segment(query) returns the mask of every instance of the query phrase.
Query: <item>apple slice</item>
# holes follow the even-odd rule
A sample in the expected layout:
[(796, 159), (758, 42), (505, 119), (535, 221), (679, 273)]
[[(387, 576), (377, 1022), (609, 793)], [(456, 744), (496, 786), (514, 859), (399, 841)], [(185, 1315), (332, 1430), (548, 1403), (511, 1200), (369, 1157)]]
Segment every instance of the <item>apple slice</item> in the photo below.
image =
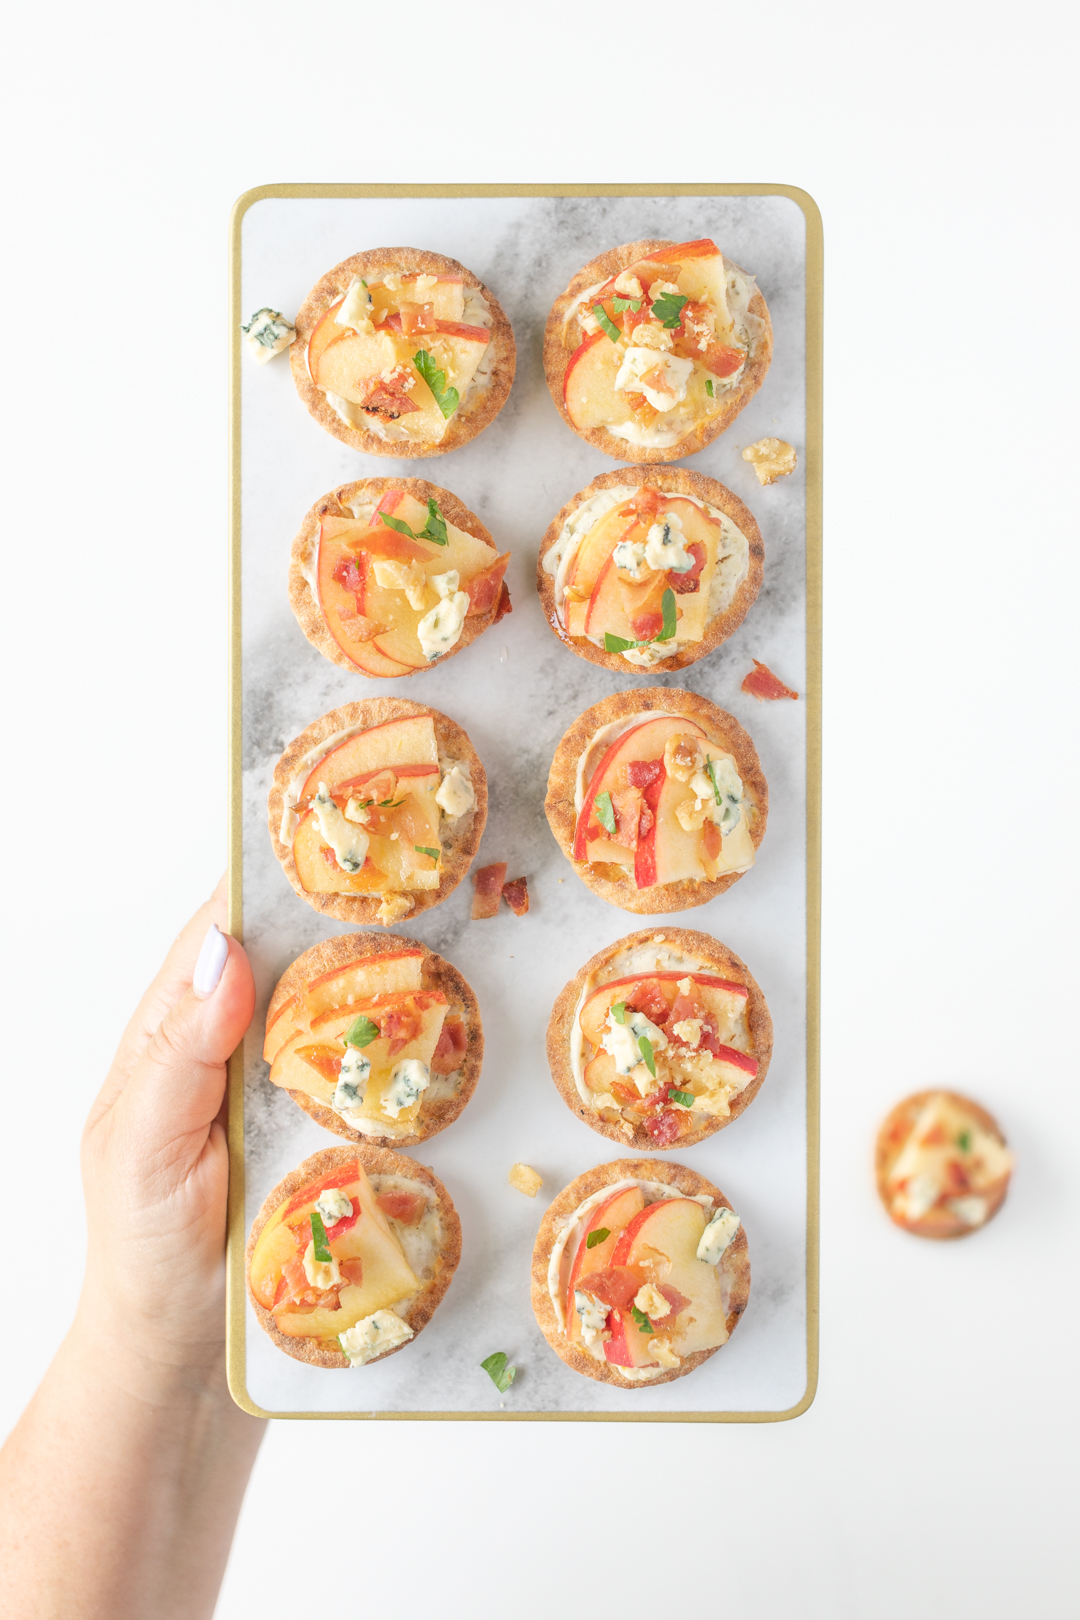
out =
[(682, 295), (690, 299), (709, 303), (716, 313), (717, 337), (724, 338), (732, 324), (726, 300), (726, 281), (722, 252), (710, 238), (692, 242), (677, 244), (647, 257), (642, 263), (648, 266), (658, 265), (676, 272), (663, 278), (674, 281)]
[(371, 333), (358, 333), (350, 328), (339, 328), (340, 336), (325, 343), (319, 354), (313, 379), (319, 388), (359, 404), (366, 398), (371, 380), (392, 369), (400, 361), (392, 334), (382, 331)]
[(696, 1259), (697, 1246), (708, 1219), (702, 1206), (691, 1198), (663, 1199), (647, 1206), (623, 1230), (613, 1253), (612, 1265), (642, 1265), (657, 1284), (672, 1287), (690, 1302), (677, 1316), (670, 1333), (673, 1348), (680, 1356), (717, 1347), (727, 1341), (726, 1315), (718, 1269)]
[[(329, 521), (340, 524), (343, 520), (324, 520), (318, 555), (317, 583), (320, 606), (333, 639), (354, 665), (370, 675), (391, 678), (409, 673), (409, 666), (387, 658), (375, 645), (372, 638), (359, 639), (353, 631), (357, 616), (364, 613), (366, 560), (363, 556), (356, 557), (351, 547), (344, 544), (344, 536), (326, 535)], [(349, 590), (335, 575), (342, 562), (353, 562), (358, 591)], [(349, 524), (344, 526), (348, 533), (361, 534), (365, 531), (362, 524)]]
[(377, 994), (420, 990), (423, 954), (419, 949), (366, 957), (333, 969), (309, 981), (304, 1000), (304, 1013), (309, 1021), (327, 1010), (344, 1008), (360, 1000), (372, 1000)]
[(631, 420), (632, 413), (625, 395), (616, 391), (614, 385), (618, 369), (615, 346), (602, 330), (586, 338), (569, 360), (563, 384), (564, 403), (569, 417), (576, 428), (586, 430), (596, 427), (616, 425)]
[(705, 737), (705, 733), (696, 722), (680, 716), (659, 716), (644, 721), (625, 732), (612, 743), (594, 771), (583, 799), (576, 830), (573, 858), (580, 861), (586, 858), (586, 838), (589, 827), (595, 822), (594, 806), (597, 794), (604, 791), (618, 791), (627, 785), (625, 777), (626, 768), (633, 762), (663, 760), (665, 745), (670, 737), (680, 735)]
[(386, 768), (397, 769), (400, 764), (426, 763), (438, 768), (438, 747), (432, 718), (428, 715), (401, 717), (357, 733), (328, 753), (310, 772), (300, 795), (301, 800), (314, 795), (321, 780), (332, 790), (338, 784)]
[(647, 980), (668, 987), (669, 1006), (674, 1004), (678, 982), (690, 977), (701, 998), (712, 1011), (709, 998), (714, 996), (724, 1009), (724, 1029), (729, 1025), (731, 1015), (728, 1009), (732, 1001), (740, 1011), (745, 1005), (748, 994), (747, 986), (715, 976), (676, 970), (664, 970), (651, 973), (621, 977), (602, 984), (586, 1000), (579, 1015), (579, 1024), (586, 1037), (594, 1047), (601, 1044), (609, 1008), (614, 1001), (630, 999), (633, 987)]
[(278, 1008), (272, 1018), (268, 1019), (265, 1027), (263, 1056), (265, 1061), (272, 1062), (275, 1055), (301, 1026), (302, 1015), (301, 996), (297, 993), (285, 1000)]
[(421, 292), (417, 287), (417, 281), (422, 271), (399, 277), (399, 287), (392, 292), (381, 280), (370, 283), (369, 288), (372, 298), (372, 319), (375, 324), (382, 322), (390, 315), (398, 312), (402, 303), (419, 303), (431, 305), (436, 319), (459, 322), (464, 312), (464, 286), (460, 277), (439, 276), (433, 285), (426, 285)]
[(330, 851), (323, 845), (317, 820), (311, 810), (301, 816), (293, 841), (292, 850), (301, 886), (308, 893), (354, 894), (377, 893), (386, 883), (369, 859), (356, 874), (348, 874), (338, 866)]
[(634, 532), (639, 525), (639, 517), (623, 503), (612, 508), (601, 516), (580, 541), (567, 572), (566, 583), (583, 602), (591, 595), (598, 579), (618, 543), (636, 538), (645, 539), (645, 529), (638, 535)]
[(338, 324), (336, 320), (336, 315), (344, 301), (342, 297), (333, 303), (314, 328), (309, 339), (307, 353), (307, 363), (309, 374), (314, 382), (316, 378), (319, 359), (324, 349), (350, 329)]
[[(580, 1319), (574, 1307), (574, 1294), (579, 1278), (586, 1273), (601, 1270), (609, 1265), (621, 1231), (643, 1207), (644, 1201), (640, 1187), (619, 1188), (590, 1213), (570, 1269), (565, 1306), (566, 1335), (573, 1340), (581, 1339)], [(589, 1249), (587, 1241), (589, 1236), (606, 1229), (609, 1235)]]

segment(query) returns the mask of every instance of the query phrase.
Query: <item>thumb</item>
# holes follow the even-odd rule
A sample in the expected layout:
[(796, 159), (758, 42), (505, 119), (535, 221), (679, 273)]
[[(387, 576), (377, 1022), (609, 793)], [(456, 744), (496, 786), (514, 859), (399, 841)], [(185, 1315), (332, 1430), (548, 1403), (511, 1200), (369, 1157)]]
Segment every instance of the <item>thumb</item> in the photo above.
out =
[(211, 924), (193, 973), (191, 989), (167, 1012), (132, 1069), (129, 1079), (114, 1106), (125, 1119), (126, 1128), (138, 1134), (140, 1151), (150, 1154), (172, 1147), (181, 1138), (192, 1137), (198, 1152), (223, 1102), (227, 1059), (240, 1043), (252, 1018), (255, 1000), (253, 977), (243, 946)]

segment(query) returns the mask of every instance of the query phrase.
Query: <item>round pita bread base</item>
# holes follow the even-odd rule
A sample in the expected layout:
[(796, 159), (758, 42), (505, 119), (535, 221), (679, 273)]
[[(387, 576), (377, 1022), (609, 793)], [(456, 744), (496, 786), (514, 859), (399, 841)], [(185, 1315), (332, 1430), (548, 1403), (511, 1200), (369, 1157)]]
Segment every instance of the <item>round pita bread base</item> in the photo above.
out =
[[(249, 1298), (261, 1327), (284, 1353), (309, 1365), (330, 1368), (348, 1368), (351, 1364), (343, 1352), (327, 1349), (321, 1341), (301, 1339), (280, 1332), (271, 1313), (257, 1302), (251, 1292), (250, 1268), (256, 1242), (268, 1219), (281, 1204), (310, 1182), (329, 1175), (358, 1160), (374, 1184), (381, 1176), (407, 1179), (435, 1199), (442, 1225), (442, 1239), (433, 1274), (400, 1315), (413, 1330), (414, 1339), (427, 1325), (449, 1287), (461, 1255), (461, 1226), (455, 1207), (443, 1183), (426, 1167), (388, 1149), (370, 1146), (327, 1148), (307, 1158), (269, 1193), (254, 1220), (245, 1250), (245, 1273)], [(412, 1339), (371, 1359), (370, 1366), (405, 1348)]]
[[(307, 640), (329, 661), (369, 679), (392, 678), (401, 679), (424, 670), (402, 668), (399, 675), (387, 677), (369, 672), (353, 661), (332, 635), (321, 605), (306, 576), (305, 567), (316, 543), (323, 517), (353, 518), (347, 503), (369, 498), (376, 502), (389, 490), (402, 490), (424, 505), (434, 498), (445, 519), (491, 548), (493, 562), (499, 554), (494, 540), (480, 520), (451, 492), (424, 480), (409, 478), (359, 480), (342, 486), (319, 498), (307, 512), (292, 547), (288, 579), (289, 603)], [(495, 620), (499, 606), (498, 597), (488, 613), (465, 619), (458, 641), (437, 660), (440, 665), (473, 643)]]
[[(555, 301), (546, 323), (543, 356), (545, 374), (552, 399), (565, 423), (581, 438), (614, 459), (625, 462), (662, 463), (678, 461), (705, 448), (729, 426), (761, 386), (771, 362), (773, 341), (771, 319), (764, 297), (756, 290), (748, 305), (748, 311), (762, 321), (763, 331), (749, 359), (738, 387), (725, 391), (720, 409), (710, 420), (697, 424), (671, 447), (635, 446), (600, 427), (581, 430), (571, 420), (564, 404), (564, 383), (569, 360), (581, 342), (581, 336), (568, 343), (562, 332), (566, 315), (579, 296), (595, 284), (602, 283), (650, 254), (679, 245), (672, 240), (646, 239), (613, 248), (590, 261), (574, 277), (564, 293)], [(573, 321), (570, 330), (581, 331)], [(736, 270), (742, 268), (727, 260)]]
[[(997, 1213), (1005, 1199), (1011, 1178), (1008, 1174), (977, 1195), (987, 1199), (987, 1216), (978, 1226), (971, 1226), (963, 1222), (951, 1210), (934, 1209), (918, 1220), (903, 1219), (893, 1213), (888, 1193), (888, 1176), (923, 1107), (935, 1096), (945, 1097), (1002, 1146), (1007, 1146), (1006, 1139), (994, 1117), (980, 1105), (964, 1095), (941, 1088), (934, 1088), (906, 1097), (889, 1112), (879, 1129), (875, 1145), (875, 1177), (880, 1198), (891, 1221), (903, 1230), (920, 1237), (944, 1241), (970, 1236), (984, 1229)], [(891, 1132), (897, 1124), (906, 1124), (910, 1129), (897, 1144), (890, 1141)]]
[(334, 1111), (306, 1093), (288, 1089), (287, 1094), (306, 1113), (327, 1130), (358, 1145), (379, 1145), (394, 1149), (413, 1148), (441, 1131), (458, 1118), (475, 1090), (482, 1066), (484, 1044), (480, 1009), (473, 990), (457, 969), (420, 941), (403, 935), (366, 933), (335, 936), (312, 947), (293, 962), (277, 982), (267, 1007), (267, 1024), (279, 1007), (298, 992), (304, 992), (310, 980), (364, 958), (418, 948), (422, 953), (421, 988), (443, 991), (452, 1009), (461, 1011), (467, 1035), (467, 1048), (458, 1071), (458, 1083), (452, 1096), (422, 1103), (415, 1129), (408, 1134), (381, 1137), (356, 1131)]
[[(566, 503), (550, 524), (542, 540), (537, 561), (537, 587), (546, 618), (556, 636), (582, 658), (622, 675), (640, 678), (642, 674), (670, 673), (690, 666), (714, 650), (735, 632), (758, 596), (763, 577), (764, 543), (754, 515), (736, 495), (719, 482), (684, 468), (631, 468), (603, 473)], [(604, 490), (625, 485), (639, 486), (648, 483), (668, 494), (692, 496), (725, 513), (746, 537), (749, 547), (748, 571), (728, 607), (708, 620), (702, 641), (685, 644), (679, 652), (654, 664), (647, 671), (631, 666), (620, 653), (608, 653), (585, 637), (571, 636), (559, 619), (556, 605), (554, 577), (544, 569), (544, 559), (558, 540), (566, 523), (582, 505)]]
[(696, 694), (676, 688), (648, 687), (611, 695), (583, 712), (565, 733), (556, 750), (548, 778), (545, 812), (553, 834), (575, 871), (588, 888), (612, 905), (635, 914), (665, 914), (698, 907), (730, 888), (744, 873), (726, 873), (712, 881), (686, 879), (638, 891), (630, 878), (621, 883), (594, 875), (590, 863), (576, 861), (572, 855), (577, 818), (574, 802), (577, 764), (592, 737), (603, 727), (618, 720), (647, 715), (651, 711), (683, 714), (699, 723), (712, 741), (734, 757), (745, 793), (754, 809), (751, 839), (756, 853), (765, 834), (768, 811), (768, 788), (751, 737), (733, 716)]
[[(625, 1389), (642, 1390), (685, 1376), (710, 1358), (721, 1346), (687, 1355), (678, 1368), (663, 1370), (646, 1381), (627, 1380), (611, 1363), (597, 1361), (568, 1339), (560, 1326), (547, 1285), (548, 1267), (553, 1247), (566, 1221), (587, 1198), (624, 1179), (635, 1179), (674, 1187), (687, 1197), (710, 1196), (717, 1206), (733, 1207), (725, 1195), (709, 1180), (684, 1166), (660, 1160), (621, 1159), (597, 1167), (576, 1178), (552, 1202), (542, 1220), (533, 1253), (531, 1295), (535, 1317), (549, 1345), (571, 1369), (593, 1379)], [(726, 1325), (730, 1339), (748, 1303), (750, 1288), (750, 1263), (746, 1234), (741, 1226), (720, 1261), (729, 1286), (729, 1308)]]
[[(456, 260), (423, 250), (401, 247), (370, 250), (350, 256), (327, 272), (310, 292), (294, 322), (297, 335), (289, 350), (294, 382), (302, 401), (318, 424), (338, 440), (365, 454), (403, 459), (432, 457), (467, 444), (494, 420), (508, 398), (515, 377), (516, 351), (512, 328), (498, 300), (474, 274)], [(307, 350), (312, 333), (330, 306), (343, 296), (355, 275), (372, 281), (389, 272), (460, 276), (465, 286), (479, 292), (489, 307), (494, 360), (486, 387), (475, 389), (453, 415), (442, 440), (437, 445), (381, 439), (376, 433), (343, 422), (308, 375)]]
[(349, 924), (393, 926), (407, 918), (396, 919), (394, 924), (380, 924), (377, 914), (382, 901), (382, 895), (310, 894), (301, 886), (291, 847), (282, 843), (280, 836), (285, 794), (301, 760), (327, 739), (349, 728), (370, 729), (392, 719), (421, 714), (432, 715), (440, 754), (468, 764), (477, 806), (443, 845), (443, 872), (438, 890), (409, 892), (413, 902), (408, 921), (446, 899), (465, 876), (478, 849), (486, 821), (488, 796), (485, 771), (464, 729), (436, 709), (404, 699), (376, 698), (346, 704), (323, 715), (292, 740), (277, 762), (268, 801), (268, 821), (273, 849), (294, 891), (315, 910)]
[[(695, 1145), (737, 1119), (757, 1096), (768, 1072), (773, 1043), (772, 1021), (765, 997), (746, 965), (725, 945), (705, 933), (681, 928), (646, 929), (625, 937), (595, 954), (563, 989), (555, 1003), (547, 1030), (547, 1055), (552, 1078), (567, 1107), (590, 1128), (625, 1148), (640, 1152), (678, 1151)], [(595, 977), (598, 985), (606, 982), (605, 969), (623, 952), (655, 941), (715, 967), (718, 976), (748, 986), (747, 1019), (759, 1068), (752, 1082), (731, 1099), (728, 1118), (701, 1116), (703, 1122), (670, 1145), (656, 1144), (643, 1125), (636, 1126), (630, 1136), (616, 1123), (607, 1122), (581, 1098), (573, 1072), (570, 1045), (575, 1010), (587, 981)]]

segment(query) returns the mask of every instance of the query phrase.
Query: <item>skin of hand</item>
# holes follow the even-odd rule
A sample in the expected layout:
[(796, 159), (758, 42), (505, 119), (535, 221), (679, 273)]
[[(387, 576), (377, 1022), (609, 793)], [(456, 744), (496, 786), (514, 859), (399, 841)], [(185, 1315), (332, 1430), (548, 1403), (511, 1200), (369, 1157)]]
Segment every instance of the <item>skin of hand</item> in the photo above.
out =
[(181, 932), (131, 1020), (85, 1128), (81, 1153), (88, 1229), (87, 1269), (75, 1320), (41, 1386), (0, 1455), (0, 1564), (8, 1586), (2, 1608), (9, 1620), (96, 1620), (100, 1616), (188, 1620), (212, 1614), (242, 1496), (265, 1424), (236, 1408), (226, 1388), (224, 1262), (228, 1162), (223, 1115), (227, 1058), (239, 1044), (254, 1012), (254, 984), (240, 943), (224, 935), (224, 884)]

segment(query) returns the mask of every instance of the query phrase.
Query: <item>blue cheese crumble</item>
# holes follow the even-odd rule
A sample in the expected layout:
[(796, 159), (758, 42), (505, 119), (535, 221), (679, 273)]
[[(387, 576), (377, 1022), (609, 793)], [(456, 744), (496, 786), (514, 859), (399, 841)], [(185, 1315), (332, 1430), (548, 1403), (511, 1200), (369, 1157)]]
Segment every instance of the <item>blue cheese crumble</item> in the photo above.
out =
[(356, 1323), (353, 1327), (338, 1335), (339, 1345), (352, 1366), (361, 1366), (405, 1343), (414, 1336), (414, 1330), (400, 1317), (390, 1310), (381, 1310)]
[(264, 364), (290, 346), (296, 338), (296, 330), (279, 312), (264, 308), (256, 312), (247, 324), (241, 328), (247, 350), (256, 363)]

